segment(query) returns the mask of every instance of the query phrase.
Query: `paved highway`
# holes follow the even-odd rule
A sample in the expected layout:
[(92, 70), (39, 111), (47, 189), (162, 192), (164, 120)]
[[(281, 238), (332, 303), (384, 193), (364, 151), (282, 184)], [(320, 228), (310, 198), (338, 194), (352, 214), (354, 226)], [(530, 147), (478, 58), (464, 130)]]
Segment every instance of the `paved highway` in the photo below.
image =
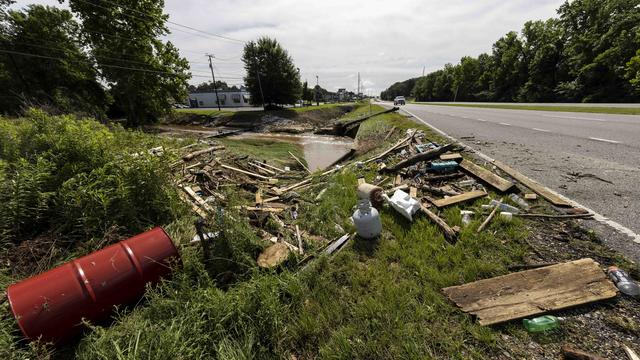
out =
[(639, 233), (640, 191), (640, 116), (626, 115), (493, 109), (412, 104), (401, 107), (407, 112), (488, 155), (509, 164), (523, 173), (556, 191)]

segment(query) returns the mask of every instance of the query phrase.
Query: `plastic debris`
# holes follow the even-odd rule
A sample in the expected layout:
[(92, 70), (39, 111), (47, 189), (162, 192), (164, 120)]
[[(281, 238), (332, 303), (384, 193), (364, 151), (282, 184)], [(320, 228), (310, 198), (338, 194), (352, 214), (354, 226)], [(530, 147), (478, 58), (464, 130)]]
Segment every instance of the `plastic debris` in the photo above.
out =
[(401, 190), (396, 190), (392, 197), (390, 198), (386, 195), (387, 194), (383, 195), (389, 204), (407, 219), (412, 221), (412, 215), (416, 213), (420, 208), (420, 203), (415, 199), (405, 192)]
[(608, 267), (607, 273), (610, 278), (621, 292), (626, 295), (634, 297), (640, 297), (640, 286), (634, 281), (631, 278), (625, 271), (615, 266)]

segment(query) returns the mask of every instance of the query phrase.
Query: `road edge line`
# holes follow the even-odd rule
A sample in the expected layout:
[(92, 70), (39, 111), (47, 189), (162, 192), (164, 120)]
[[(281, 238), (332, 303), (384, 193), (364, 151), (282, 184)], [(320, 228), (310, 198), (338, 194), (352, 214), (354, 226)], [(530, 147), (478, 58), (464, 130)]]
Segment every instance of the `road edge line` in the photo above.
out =
[[(634, 231), (615, 221), (610, 219), (587, 207), (541, 184), (541, 183), (522, 174), (526, 178), (539, 183), (548, 191), (568, 202), (573, 206), (583, 208), (593, 214), (593, 219), (609, 226), (618, 232), (631, 238), (633, 242), (640, 244), (640, 235), (636, 234)], [(496, 160), (489, 156), (475, 149), (434, 126), (411, 112), (403, 108), (400, 110), (405, 112), (418, 120), (441, 135), (460, 144), (464, 148), (472, 152), (488, 162), (492, 163)]]

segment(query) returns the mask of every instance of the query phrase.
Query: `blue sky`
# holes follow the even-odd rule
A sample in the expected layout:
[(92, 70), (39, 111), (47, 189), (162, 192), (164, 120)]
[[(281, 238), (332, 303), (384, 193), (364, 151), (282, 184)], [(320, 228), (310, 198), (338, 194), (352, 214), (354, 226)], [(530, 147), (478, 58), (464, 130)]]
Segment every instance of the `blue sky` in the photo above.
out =
[[(173, 22), (208, 32), (242, 40), (251, 40), (264, 35), (275, 37), (288, 51), (301, 71), (302, 79), (315, 85), (315, 76), (319, 75), (320, 85), (330, 90), (339, 88), (356, 89), (358, 71), (366, 92), (376, 94), (394, 82), (421, 75), (424, 66), (427, 72), (438, 69), (448, 62), (455, 63), (463, 56), (490, 52), (492, 43), (509, 31), (520, 31), (525, 21), (544, 19), (556, 16), (556, 9), (565, 1), (559, 0), (450, 0), (445, 2), (432, 0), (335, 0), (311, 1), (289, 0), (165, 0), (165, 10)], [(218, 59), (215, 63), (218, 77), (232, 84), (241, 83), (244, 72), (241, 61), (242, 43), (222, 39), (169, 24), (173, 33), (166, 37), (181, 50), (182, 55), (190, 60), (194, 76), (190, 83), (197, 83), (208, 80), (208, 68), (204, 54), (213, 53)], [(17, 8), (33, 3), (67, 7), (55, 0), (19, 1), (12, 7)]]

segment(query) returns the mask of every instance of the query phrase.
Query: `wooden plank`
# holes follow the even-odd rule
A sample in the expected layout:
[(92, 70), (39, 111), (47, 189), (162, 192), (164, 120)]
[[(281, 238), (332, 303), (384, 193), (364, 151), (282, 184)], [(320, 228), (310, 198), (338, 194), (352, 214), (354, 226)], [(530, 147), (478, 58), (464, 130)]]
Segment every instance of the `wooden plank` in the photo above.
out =
[(297, 157), (292, 153), (289, 151), (290, 156), (293, 157), (296, 162), (300, 165), (310, 174), (312, 173), (306, 165)]
[(524, 194), (524, 199), (527, 200), (535, 200), (537, 199), (537, 195), (534, 193), (528, 193)]
[(184, 186), (183, 189), (196, 203), (207, 211), (213, 213), (214, 211), (215, 210), (190, 187), (188, 186)]
[(220, 166), (226, 169), (227, 169), (245, 174), (251, 176), (261, 179), (266, 180), (271, 180), (266, 176), (265, 176), (247, 171), (230, 166), (225, 164), (219, 163)]
[(451, 243), (454, 244), (457, 239), (457, 235), (456, 231), (449, 226), (446, 222), (434, 213), (430, 211), (427, 207), (422, 204), (420, 210), (431, 220), (443, 230), (445, 238)]
[(268, 212), (273, 213), (277, 213), (282, 212), (285, 210), (282, 208), (262, 207), (242, 206), (237, 206), (234, 208), (239, 209), (243, 209), (249, 211)]
[(267, 167), (271, 169), (275, 170), (279, 172), (284, 173), (286, 172), (286, 170), (278, 168), (269, 164), (265, 162), (259, 164), (262, 166)]
[(463, 159), (462, 155), (459, 153), (448, 153), (440, 155), (440, 159), (443, 160), (448, 161), (452, 160), (455, 161)]
[(512, 182), (505, 179), (478, 165), (468, 160), (464, 160), (460, 163), (460, 167), (474, 176), (480, 179), (502, 192), (505, 192), (511, 189), (514, 185)]
[(539, 195), (543, 197), (554, 205), (562, 207), (571, 207), (572, 205), (567, 201), (561, 198), (537, 182), (527, 177), (516, 170), (501, 162), (496, 160), (494, 160), (493, 164), (512, 177), (535, 192)]
[(412, 186), (409, 189), (409, 195), (414, 198), (417, 198), (417, 188), (416, 188)]
[(222, 146), (211, 146), (211, 147), (201, 150), (193, 152), (182, 157), (183, 161), (187, 161), (191, 160), (196, 157), (205, 154), (210, 153), (217, 150), (222, 150), (226, 147)]
[(249, 162), (248, 163), (249, 165), (254, 167), (270, 175), (276, 176), (276, 172), (272, 170), (266, 168), (255, 163)]
[(534, 316), (548, 312), (567, 308), (596, 301), (608, 299), (617, 296), (617, 289), (610, 280), (606, 277), (599, 264), (590, 258), (582, 259), (536, 269), (523, 271), (442, 289), (443, 293), (464, 311), (477, 316), (481, 325), (491, 325), (525, 317)]
[(439, 207), (443, 207), (463, 202), (482, 197), (487, 195), (487, 193), (481, 190), (474, 190), (474, 191), (463, 193), (459, 195), (453, 196), (447, 198), (436, 200), (433, 202), (435, 206)]

